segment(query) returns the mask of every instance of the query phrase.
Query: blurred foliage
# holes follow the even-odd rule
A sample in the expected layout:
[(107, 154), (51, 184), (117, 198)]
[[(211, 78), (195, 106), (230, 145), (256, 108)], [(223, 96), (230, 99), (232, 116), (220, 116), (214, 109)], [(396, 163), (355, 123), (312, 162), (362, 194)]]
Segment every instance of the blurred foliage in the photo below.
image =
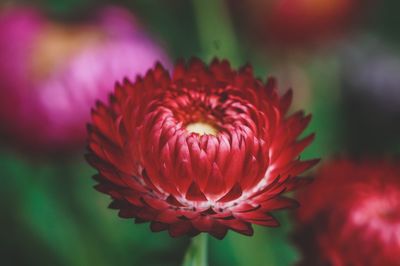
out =
[[(94, 182), (89, 178), (94, 172), (85, 162), (80, 152), (71, 159), (34, 160), (8, 149), (2, 149), (0, 153), (0, 174), (1, 178), (0, 193), (1, 222), (0, 237), (0, 256), (6, 265), (179, 265), (189, 242), (188, 238), (172, 239), (165, 233), (151, 233), (147, 224), (134, 225), (132, 221), (118, 218), (117, 213), (107, 208), (110, 199), (92, 189)], [(154, 37), (166, 46), (172, 58), (198, 56), (208, 61), (214, 56), (227, 57), (237, 66), (250, 60), (254, 65), (256, 73), (263, 78), (274, 71), (276, 59), (271, 55), (264, 55), (264, 51), (251, 49), (235, 30), (223, 1), (180, 1), (176, 0), (162, 1), (151, 0), (131, 1), (57, 0), (37, 0), (24, 3), (39, 5), (55, 16), (64, 17), (85, 13), (99, 5), (110, 3), (128, 6), (139, 18), (145, 28), (152, 32)], [(326, 157), (347, 149), (344, 145), (346, 136), (343, 119), (347, 115), (342, 107), (339, 72), (340, 64), (333, 52), (317, 54), (312, 53), (307, 60), (299, 64), (309, 79), (312, 97), (310, 105), (304, 106), (307, 112), (313, 113), (313, 119), (307, 133), (317, 132), (316, 140), (304, 154), (304, 158)], [(256, 228), (254, 237), (247, 237), (230, 232), (223, 241), (209, 239), (209, 258), (211, 265), (249, 266), (268, 265), (292, 265), (299, 256), (289, 240), (292, 224), (287, 211), (276, 214), (283, 225), (278, 228)], [(397, 0), (387, 0), (372, 12), (373, 18), (364, 30), (397, 44), (400, 40), (398, 11), (400, 4)], [(400, 141), (391, 145), (400, 149)]]

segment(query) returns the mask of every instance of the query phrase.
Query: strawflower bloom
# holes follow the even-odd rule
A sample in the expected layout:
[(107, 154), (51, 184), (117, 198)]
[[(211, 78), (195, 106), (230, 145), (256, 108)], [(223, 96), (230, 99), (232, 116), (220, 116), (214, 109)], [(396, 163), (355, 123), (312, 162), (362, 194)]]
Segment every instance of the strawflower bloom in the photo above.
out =
[(90, 119), (90, 106), (98, 99), (105, 99), (116, 80), (122, 79), (126, 76), (133, 78), (138, 74), (142, 74), (157, 61), (167, 62), (165, 54), (140, 28), (131, 14), (121, 8), (106, 7), (98, 11), (94, 16), (84, 21), (71, 23), (52, 21), (35, 8), (15, 8), (0, 10), (0, 117), (1, 133), (7, 135), (16, 144), (37, 150), (47, 150), (70, 149), (84, 146), (86, 135), (85, 125)]
[(299, 193), (299, 200), (303, 207), (298, 210), (298, 218), (299, 224), (296, 238), (300, 247), (303, 251), (303, 260), (301, 265), (326, 265), (339, 266), (343, 265), (366, 266), (390, 266), (399, 265), (400, 241), (400, 171), (399, 161), (394, 160), (377, 160), (351, 161), (342, 159), (330, 162), (324, 165), (317, 174), (315, 182)]
[(227, 61), (214, 60), (208, 67), (197, 59), (193, 59), (186, 65), (182, 62), (177, 63), (171, 76), (159, 63), (132, 84), (128, 79), (116, 86), (115, 93), (111, 97), (108, 105), (98, 102), (92, 113), (92, 123), (89, 127), (89, 149), (88, 160), (100, 173), (94, 177), (98, 182), (96, 189), (111, 196), (113, 200), (110, 207), (119, 210), (119, 215), (124, 218), (135, 218), (137, 222), (151, 222), (152, 231), (168, 230), (171, 236), (175, 237), (187, 234), (193, 236), (201, 232), (206, 232), (221, 240), (230, 229), (246, 235), (253, 235), (252, 224), (277, 227), (278, 223), (271, 215), (271, 211), (298, 206), (297, 202), (282, 195), (309, 181), (309, 179), (296, 177), (315, 164), (318, 160), (300, 161), (299, 154), (313, 140), (313, 134), (298, 141), (298, 136), (311, 120), (300, 111), (285, 119), (292, 97), (291, 91), (279, 98), (275, 80), (270, 78), (266, 84), (254, 78), (251, 66), (246, 66), (238, 71), (232, 69)]

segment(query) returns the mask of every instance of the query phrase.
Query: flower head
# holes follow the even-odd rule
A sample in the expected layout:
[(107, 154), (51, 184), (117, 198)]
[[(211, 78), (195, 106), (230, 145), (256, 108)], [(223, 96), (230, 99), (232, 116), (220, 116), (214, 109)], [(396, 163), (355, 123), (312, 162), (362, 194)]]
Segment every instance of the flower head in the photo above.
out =
[(168, 63), (164, 53), (136, 24), (134, 18), (126, 10), (110, 7), (106, 7), (98, 12), (93, 18), (81, 23), (67, 23), (50, 20), (36, 9), (18, 8), (1, 10), (0, 17), (0, 117), (1, 131), (14, 140), (13, 144), (21, 144), (25, 147), (43, 150), (55, 150), (83, 146), (86, 134), (85, 125), (90, 118), (89, 113), (90, 107), (96, 99), (105, 99), (116, 80), (122, 79), (126, 76), (133, 78), (138, 74), (142, 74), (157, 61)]
[(303, 161), (298, 160), (300, 152), (313, 140), (313, 135), (297, 142), (298, 137), (311, 119), (299, 112), (285, 119), (291, 100), (291, 90), (282, 97), (278, 96), (275, 80), (271, 79), (265, 84), (254, 78), (251, 67), (247, 66), (238, 71), (232, 70), (228, 62), (215, 60), (207, 67), (199, 59), (192, 59), (187, 66), (181, 62), (177, 63), (171, 76), (160, 64), (133, 83), (127, 80), (117, 86), (108, 106), (99, 102), (92, 113), (92, 124), (89, 128), (89, 149), (88, 160), (100, 173), (94, 177), (98, 181), (97, 190), (112, 196), (111, 208), (119, 209), (119, 216), (126, 218), (136, 218), (137, 222), (150, 221), (152, 231), (168, 230), (171, 236), (190, 235), (206, 232), (218, 238), (223, 238), (229, 228), (247, 236), (253, 233), (251, 223), (266, 226), (277, 226), (278, 222), (270, 215), (270, 211), (297, 206), (296, 202), (283, 196), (283, 192), (290, 191), (309, 180), (296, 176), (315, 164), (317, 160)]
[(354, 162), (342, 159), (330, 162), (323, 166), (318, 173), (314, 184), (299, 193), (299, 203), (304, 203), (304, 207), (299, 210), (297, 215), (299, 223), (297, 238), (304, 254), (303, 265), (369, 265), (373, 266), (386, 265), (398, 265), (398, 255), (400, 251), (400, 170), (398, 162), (392, 161), (371, 161)]

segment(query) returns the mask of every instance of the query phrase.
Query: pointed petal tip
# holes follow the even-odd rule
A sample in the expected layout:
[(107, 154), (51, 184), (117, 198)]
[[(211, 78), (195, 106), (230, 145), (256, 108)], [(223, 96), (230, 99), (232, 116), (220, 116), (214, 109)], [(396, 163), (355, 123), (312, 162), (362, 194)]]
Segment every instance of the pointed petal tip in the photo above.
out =
[(186, 199), (192, 201), (207, 201), (207, 199), (203, 192), (202, 192), (197, 184), (198, 183), (193, 182), (192, 183), (189, 188), (186, 194)]
[(272, 88), (276, 88), (278, 84), (277, 78), (273, 76), (269, 76), (268, 78), (267, 76), (266, 85), (267, 87)]
[(224, 239), (227, 234), (228, 230), (225, 228), (221, 230), (217, 230), (209, 232), (210, 235), (219, 240), (220, 240)]

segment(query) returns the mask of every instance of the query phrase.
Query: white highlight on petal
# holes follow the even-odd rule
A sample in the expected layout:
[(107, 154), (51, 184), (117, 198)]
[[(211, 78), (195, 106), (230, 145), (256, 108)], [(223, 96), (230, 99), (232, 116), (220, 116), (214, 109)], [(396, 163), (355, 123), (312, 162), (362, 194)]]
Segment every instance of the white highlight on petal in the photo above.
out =
[(389, 194), (385, 194), (387, 195), (372, 197), (367, 199), (363, 202), (358, 205), (353, 211), (351, 216), (351, 220), (355, 225), (362, 226), (366, 226), (370, 231), (378, 232), (383, 240), (384, 241), (389, 243), (393, 241), (400, 246), (400, 215), (398, 212), (398, 208), (400, 205), (399, 200), (396, 193), (395, 195)]

